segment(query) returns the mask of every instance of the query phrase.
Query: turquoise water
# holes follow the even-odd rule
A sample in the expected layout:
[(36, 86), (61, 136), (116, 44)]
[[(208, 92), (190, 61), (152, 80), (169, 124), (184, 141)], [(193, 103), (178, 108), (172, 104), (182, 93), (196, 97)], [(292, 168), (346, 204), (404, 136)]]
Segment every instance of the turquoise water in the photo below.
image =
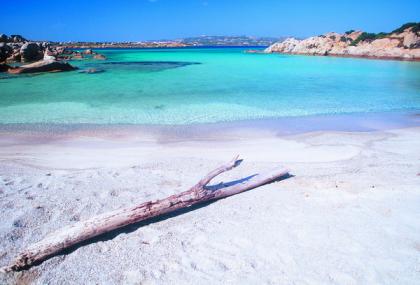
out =
[[(107, 57), (108, 61), (73, 61), (81, 70), (72, 72), (36, 75), (10, 76), (0, 73), (0, 123), (48, 123), (71, 124), (83, 123), (100, 124), (190, 124), (325, 114), (336, 114), (420, 110), (420, 63), (342, 58), (282, 55), (276, 54), (247, 54), (240, 48), (191, 48), (187, 49), (123, 50), (101, 50)], [(79, 73), (87, 68), (97, 68), (104, 72), (92, 74)]]

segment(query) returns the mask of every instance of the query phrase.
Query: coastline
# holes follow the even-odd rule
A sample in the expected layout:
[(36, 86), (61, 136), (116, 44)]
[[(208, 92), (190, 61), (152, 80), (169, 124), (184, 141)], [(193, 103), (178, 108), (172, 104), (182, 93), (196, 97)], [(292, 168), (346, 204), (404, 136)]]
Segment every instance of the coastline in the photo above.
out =
[(11, 138), (26, 137), (35, 140), (44, 141), (62, 139), (81, 136), (104, 138), (136, 138), (149, 141), (170, 142), (178, 141), (229, 140), (253, 138), (266, 135), (274, 135), (280, 137), (290, 135), (296, 135), (308, 133), (333, 131), (334, 132), (368, 132), (407, 128), (420, 126), (420, 110), (413, 110), (409, 111), (399, 111), (379, 112), (298, 116), (260, 119), (242, 120), (227, 122), (203, 123), (181, 125), (121, 124), (45, 124), (38, 123), (30, 124), (0, 124), (0, 138)]
[(350, 54), (344, 55), (346, 54), (336, 54), (330, 53), (326, 55), (318, 54), (304, 53), (282, 52), (278, 52), (275, 51), (271, 52), (266, 52), (264, 53), (271, 54), (282, 54), (289, 55), (310, 56), (328, 57), (349, 58), (365, 59), (376, 60), (388, 60), (397, 61), (416, 62), (420, 62), (420, 58), (407, 58), (395, 56), (374, 56), (362, 55)]

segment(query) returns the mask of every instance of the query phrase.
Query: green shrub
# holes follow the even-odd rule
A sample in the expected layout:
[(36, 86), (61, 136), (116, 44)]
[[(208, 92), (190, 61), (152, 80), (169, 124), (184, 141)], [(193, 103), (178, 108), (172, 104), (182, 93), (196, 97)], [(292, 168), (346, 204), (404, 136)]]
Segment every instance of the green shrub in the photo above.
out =
[(379, 39), (384, 38), (390, 34), (382, 32), (381, 32), (377, 34), (376, 33), (375, 39)]
[(363, 32), (363, 33), (359, 35), (356, 39), (352, 41), (351, 46), (355, 46), (359, 43), (363, 41), (372, 41), (376, 39), (376, 34), (374, 33), (369, 33)]
[[(368, 33), (364, 32), (357, 38), (350, 43), (351, 46), (355, 46), (361, 42), (366, 41), (372, 41), (377, 39), (381, 39), (391, 35), (391, 34), (396, 33), (401, 33), (408, 28), (412, 28), (413, 33), (420, 33), (420, 22), (418, 23), (413, 22), (411, 23), (407, 23), (395, 30), (390, 33), (386, 33), (382, 32), (376, 34), (374, 33)], [(349, 34), (353, 32), (355, 30), (352, 30), (345, 32), (345, 34)], [(344, 41), (342, 36), (340, 41)]]
[(350, 31), (346, 31), (345, 34), (347, 34), (347, 35), (352, 33), (356, 30), (348, 30)]
[(412, 31), (416, 33), (419, 32), (420, 32), (420, 22), (416, 23), (417, 22), (410, 22), (405, 24), (391, 32), (392, 33), (396, 33), (398, 34), (404, 32), (404, 30), (408, 28), (413, 27)]
[(340, 41), (345, 42), (347, 42), (347, 38), (345, 36), (341, 36)]

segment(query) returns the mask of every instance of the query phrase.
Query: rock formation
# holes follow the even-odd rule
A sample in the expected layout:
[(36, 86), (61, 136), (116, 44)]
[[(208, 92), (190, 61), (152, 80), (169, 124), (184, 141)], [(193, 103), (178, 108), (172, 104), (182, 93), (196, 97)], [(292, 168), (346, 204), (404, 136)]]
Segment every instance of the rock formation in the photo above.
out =
[(330, 33), (301, 40), (293, 38), (289, 38), (281, 42), (276, 43), (267, 48), (264, 52), (271, 53), (301, 54), (308, 55), (323, 55), (378, 58), (382, 58), (406, 60), (420, 60), (420, 23), (408, 23), (390, 33), (384, 33), (374, 34), (357, 31), (349, 31), (343, 34), (335, 33)]
[(13, 54), (13, 48), (6, 44), (7, 43), (1, 42), (0, 43), (0, 62), (2, 62), (6, 60), (7, 58)]
[(29, 62), (41, 59), (42, 57), (42, 52), (39, 45), (36, 43), (30, 42), (26, 42), (28, 43), (23, 44), (20, 49), (21, 61), (24, 62)]
[(91, 55), (95, 53), (91, 50), (93, 49), (87, 49), (83, 51), (83, 54), (87, 55)]
[(10, 66), (6, 64), (1, 64), (0, 62), (0, 72), (6, 72), (11, 68)]
[(50, 72), (71, 71), (77, 69), (77, 68), (72, 66), (68, 63), (66, 62), (62, 62), (54, 60), (42, 60), (33, 63), (14, 68), (12, 68), (8, 69), (8, 73), (12, 74), (31, 73)]
[(75, 60), (79, 60), (84, 59), (83, 54), (82, 54), (78, 52), (74, 52), (71, 57), (71, 59)]
[(96, 54), (92, 57), (95, 59), (100, 60), (106, 60), (106, 57), (104, 55), (100, 54)]
[[(19, 35), (14, 35), (8, 36), (4, 34), (0, 34), (0, 72), (4, 72), (6, 71), (12, 74), (29, 73), (48, 72), (69, 71), (78, 69), (61, 60), (69, 59), (72, 54), (76, 53), (75, 51), (67, 50), (65, 48), (49, 42), (35, 42), (29, 41)], [(20, 62), (24, 63), (33, 62), (33, 63), (16, 67), (5, 64), (8, 63), (15, 63)]]

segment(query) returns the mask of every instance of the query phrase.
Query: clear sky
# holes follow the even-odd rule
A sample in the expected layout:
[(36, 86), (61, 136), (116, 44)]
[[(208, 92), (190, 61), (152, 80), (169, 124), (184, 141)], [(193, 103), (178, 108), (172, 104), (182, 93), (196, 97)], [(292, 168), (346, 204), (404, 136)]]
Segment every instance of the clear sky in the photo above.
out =
[(242, 35), (265, 36), (291, 36), (304, 37), (332, 31), (343, 32), (350, 29), (360, 29), (370, 32), (390, 31), (407, 22), (420, 21), (420, 0), (313, 0), (183, 0), (74, 0), (68, 1), (46, 0), (0, 0), (1, 15), (0, 20), (0, 33), (13, 34), (20, 34), (30, 39), (39, 40), (70, 41), (129, 41), (177, 38), (200, 35)]

